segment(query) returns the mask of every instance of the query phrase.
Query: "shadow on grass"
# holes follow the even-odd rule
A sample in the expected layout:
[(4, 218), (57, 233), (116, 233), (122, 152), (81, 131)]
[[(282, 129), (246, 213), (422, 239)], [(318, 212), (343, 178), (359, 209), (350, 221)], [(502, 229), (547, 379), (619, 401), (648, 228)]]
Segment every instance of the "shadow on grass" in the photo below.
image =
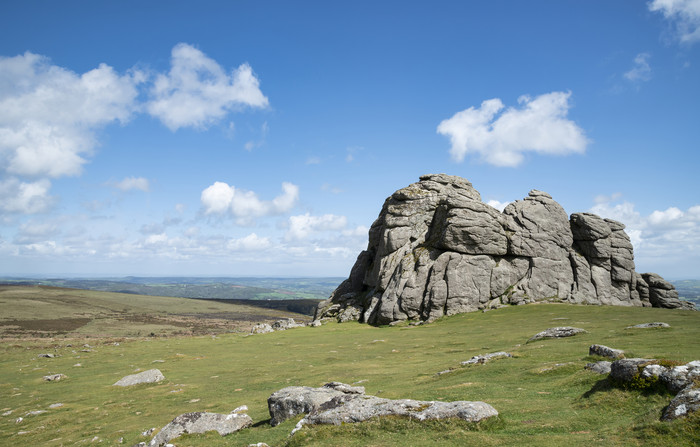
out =
[(596, 382), (590, 390), (586, 392), (581, 396), (584, 398), (590, 398), (595, 394), (599, 392), (607, 392), (615, 388), (610, 381), (606, 377)]
[(264, 420), (254, 423), (251, 427), (255, 427), (270, 426), (270, 423), (271, 419), (268, 419)]

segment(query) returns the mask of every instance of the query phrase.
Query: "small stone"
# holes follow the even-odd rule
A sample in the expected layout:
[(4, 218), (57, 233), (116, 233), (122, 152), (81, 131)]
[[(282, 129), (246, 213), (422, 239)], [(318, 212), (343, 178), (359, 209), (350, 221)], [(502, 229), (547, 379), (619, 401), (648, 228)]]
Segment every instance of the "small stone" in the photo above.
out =
[(584, 369), (586, 369), (599, 374), (609, 374), (611, 370), (611, 361), (600, 361), (593, 363), (587, 363)]
[(650, 323), (646, 323), (638, 324), (633, 326), (629, 326), (625, 329), (649, 328), (669, 328), (670, 326), (669, 324), (662, 322), (652, 322)]
[(56, 404), (52, 404), (47, 408), (52, 409), (59, 408), (64, 406), (64, 404), (62, 403), (54, 403)]
[(140, 373), (126, 376), (121, 379), (112, 385), (115, 386), (123, 386), (121, 387), (129, 386), (146, 383), (156, 383), (165, 380), (165, 378), (161, 372), (157, 369), (151, 369)]
[(43, 380), (48, 381), (59, 381), (67, 378), (67, 376), (63, 374), (53, 374), (51, 375), (43, 376)]
[(574, 336), (583, 333), (588, 333), (584, 329), (572, 327), (554, 327), (538, 333), (529, 339), (528, 341), (533, 341), (548, 338), (560, 338)]

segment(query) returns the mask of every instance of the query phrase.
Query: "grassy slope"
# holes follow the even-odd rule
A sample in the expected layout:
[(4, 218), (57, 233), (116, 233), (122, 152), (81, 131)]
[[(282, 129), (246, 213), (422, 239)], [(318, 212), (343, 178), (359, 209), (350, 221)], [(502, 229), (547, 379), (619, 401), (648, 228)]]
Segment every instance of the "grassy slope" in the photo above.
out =
[(156, 297), (40, 286), (0, 286), (0, 335), (9, 336), (31, 332), (35, 337), (60, 334), (65, 337), (86, 336), (135, 336), (151, 334), (164, 335), (176, 333), (189, 334), (195, 330), (201, 332), (229, 332), (237, 330), (247, 330), (256, 322), (290, 317), (304, 319), (300, 315), (282, 311), (228, 303), (168, 297)]
[[(0, 371), (1, 412), (13, 412), (0, 418), (0, 445), (74, 445), (100, 438), (103, 445), (115, 445), (121, 436), (127, 446), (147, 439), (139, 433), (151, 427), (161, 427), (181, 413), (193, 411), (227, 412), (244, 403), (257, 426), (226, 437), (213, 433), (181, 438), (177, 446), (228, 446), (262, 442), (273, 445), (483, 445), (587, 445), (604, 442), (608, 445), (698, 445), (700, 418), (666, 423), (657, 422), (671, 395), (609, 389), (602, 377), (584, 370), (589, 344), (598, 343), (627, 351), (633, 355), (690, 361), (700, 358), (700, 312), (640, 308), (592, 307), (549, 304), (512, 307), (481, 313), (457, 315), (420, 327), (372, 327), (355, 323), (337, 324), (246, 337), (234, 334), (206, 337), (147, 338), (114, 345), (106, 343), (94, 346), (92, 353), (47, 340), (2, 345)], [(362, 381), (368, 393), (390, 398), (410, 398), (426, 400), (484, 400), (500, 411), (500, 419), (475, 427), (455, 421), (423, 423), (392, 419), (335, 427), (306, 427), (289, 440), (288, 435), (298, 418), (271, 429), (265, 400), (272, 392), (289, 385), (319, 386), (332, 379), (349, 383)], [(157, 366), (168, 378), (164, 383), (121, 389), (109, 386), (124, 375)], [(530, 336), (549, 327), (567, 325), (582, 327), (590, 333), (564, 339), (525, 343)], [(516, 357), (462, 368), (459, 363), (474, 355), (503, 350), (512, 352)], [(625, 330), (626, 325), (662, 320), (673, 326), (669, 329)], [(62, 382), (42, 382), (42, 375), (62, 372), (70, 377)], [(61, 355), (56, 359), (37, 358), (38, 353), (50, 351)], [(31, 410), (48, 410), (44, 414), (25, 416)], [(456, 368), (451, 373), (435, 376), (435, 372)], [(47, 406), (59, 402), (65, 406), (49, 410)], [(18, 416), (26, 417), (20, 424), (14, 422)]]

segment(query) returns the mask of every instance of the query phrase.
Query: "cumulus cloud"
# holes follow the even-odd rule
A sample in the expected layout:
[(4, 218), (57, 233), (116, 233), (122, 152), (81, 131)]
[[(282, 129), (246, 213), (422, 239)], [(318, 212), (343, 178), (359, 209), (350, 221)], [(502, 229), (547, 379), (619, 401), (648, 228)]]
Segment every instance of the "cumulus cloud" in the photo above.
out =
[(503, 212), (503, 211), (507, 205), (511, 203), (510, 201), (505, 202), (501, 202), (497, 200), (490, 200), (486, 202), (486, 203), (494, 208), (498, 209), (499, 211)]
[(47, 211), (53, 203), (53, 199), (49, 194), (51, 184), (49, 180), (44, 179), (34, 182), (23, 182), (15, 178), (10, 178), (5, 180), (0, 181), (0, 211), (6, 213), (33, 214)]
[(128, 177), (115, 184), (115, 187), (123, 191), (140, 190), (148, 193), (150, 187), (148, 179), (141, 177)]
[(583, 153), (588, 142), (583, 130), (575, 123), (567, 118), (569, 107), (570, 92), (553, 92), (535, 97), (521, 96), (518, 100), (520, 108), (511, 107), (504, 110), (505, 106), (499, 98), (483, 101), (479, 108), (471, 107), (456, 114), (438, 124), (437, 133), (450, 137), (451, 145), (450, 153), (454, 161), (462, 162), (467, 154), (476, 154), (484, 161), (492, 165), (515, 167), (524, 161), (524, 153), (529, 152), (552, 155), (564, 155), (574, 153)]
[(678, 39), (682, 42), (691, 44), (700, 41), (700, 0), (654, 0), (648, 3), (649, 10), (653, 12), (660, 12), (675, 28)]
[(308, 238), (313, 233), (324, 231), (336, 231), (343, 230), (347, 224), (347, 217), (331, 214), (327, 214), (320, 216), (315, 216), (305, 213), (306, 214), (289, 217), (289, 228), (284, 238), (290, 240), (300, 240)]
[(640, 53), (635, 57), (634, 62), (635, 66), (623, 75), (626, 79), (632, 82), (638, 82), (649, 81), (651, 78), (651, 68), (649, 64), (650, 55), (647, 53)]
[(255, 192), (237, 188), (224, 182), (216, 182), (201, 192), (201, 201), (205, 215), (230, 214), (239, 219), (241, 223), (250, 222), (253, 218), (282, 214), (292, 209), (297, 203), (299, 196), (299, 187), (289, 182), (282, 183), (282, 194), (269, 201), (261, 200)]
[(138, 92), (137, 85), (145, 79), (140, 72), (131, 72), (125, 75), (119, 75), (110, 67), (104, 64), (81, 75), (51, 64), (48, 58), (28, 52), (23, 55), (8, 58), (0, 57), (0, 161), (6, 172), (15, 176), (48, 177), (53, 178), (80, 174), (82, 167), (95, 145), (94, 130), (114, 121), (127, 122), (135, 110)]
[(268, 100), (259, 89), (259, 81), (248, 64), (243, 64), (229, 74), (215, 61), (193, 46), (181, 42), (172, 49), (171, 68), (168, 74), (158, 75), (151, 91), (152, 99), (147, 105), (148, 112), (162, 121), (170, 130), (174, 131), (182, 127), (204, 128), (222, 118), (234, 108), (245, 106), (263, 108), (268, 105)]
[(676, 207), (670, 207), (664, 210), (656, 210), (645, 216), (636, 211), (634, 203), (626, 202), (616, 203), (612, 201), (602, 201), (593, 206), (590, 211), (603, 217), (608, 217), (626, 224), (626, 231), (630, 237), (634, 246), (636, 258), (647, 259), (651, 258), (662, 259), (666, 262), (680, 261), (700, 251), (700, 205), (693, 206), (684, 211)]

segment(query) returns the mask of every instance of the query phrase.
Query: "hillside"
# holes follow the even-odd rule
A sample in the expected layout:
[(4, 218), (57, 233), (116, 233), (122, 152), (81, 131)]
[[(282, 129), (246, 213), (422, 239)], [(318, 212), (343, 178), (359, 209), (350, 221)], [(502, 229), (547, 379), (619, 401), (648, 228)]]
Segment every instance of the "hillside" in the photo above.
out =
[(16, 285), (39, 285), (110, 292), (131, 293), (140, 295), (211, 299), (250, 300), (301, 300), (305, 299), (320, 300), (326, 299), (343, 278), (284, 278), (262, 277), (135, 277), (93, 279), (85, 278), (48, 278), (42, 279), (14, 277), (0, 278), (0, 283)]
[[(260, 302), (265, 306), (274, 306), (270, 308), (249, 305), (245, 302), (194, 300), (185, 298), (149, 296), (62, 288), (46, 286), (27, 286), (5, 285), (0, 287), (0, 304), (2, 311), (0, 318), (0, 337), (91, 337), (165, 335), (183, 335), (245, 331), (258, 322), (289, 318), (308, 320), (304, 315), (274, 308), (275, 302)], [(306, 309), (316, 302), (297, 301), (283, 301), (280, 306), (284, 308), (297, 305)]]
[[(187, 436), (174, 442), (177, 446), (244, 446), (262, 441), (272, 446), (373, 445), (377, 446), (454, 445), (588, 446), (602, 443), (609, 446), (692, 446), (700, 443), (700, 416), (665, 423), (658, 419), (673, 395), (651, 391), (628, 391), (612, 387), (603, 376), (584, 370), (590, 344), (598, 343), (627, 351), (627, 355), (687, 362), (700, 358), (700, 312), (647, 308), (539, 304), (445, 317), (428, 325), (377, 327), (355, 323), (333, 324), (251, 336), (224, 334), (214, 337), (147, 337), (120, 342), (87, 340), (91, 347), (82, 348), (82, 341), (55, 339), (27, 341), (19, 340), (2, 345), (0, 371), (0, 393), (5, 396), (0, 424), (0, 445), (78, 445), (96, 443), (103, 445), (131, 445), (151, 439), (140, 434), (152, 427), (161, 428), (179, 414), (195, 411), (227, 413), (241, 405), (247, 405), (255, 426), (223, 438), (215, 433)], [(271, 428), (266, 399), (277, 390), (290, 385), (318, 386), (333, 380), (364, 385), (368, 394), (389, 398), (410, 398), (422, 400), (483, 400), (499, 410), (499, 418), (477, 425), (453, 421), (421, 423), (404, 419), (388, 418), (361, 424), (307, 427), (289, 438), (298, 417)], [(156, 367), (166, 376), (165, 382), (125, 389), (110, 386), (124, 375)], [(531, 336), (545, 328), (566, 325), (581, 327), (589, 332), (572, 338), (526, 342)], [(514, 356), (480, 365), (459, 366), (472, 356), (495, 351), (508, 351)], [(643, 330), (625, 329), (631, 325), (653, 321), (667, 322), (671, 328)], [(40, 379), (48, 373), (63, 373), (69, 377), (59, 382), (45, 382)], [(39, 353), (55, 353), (57, 358), (38, 358)]]

